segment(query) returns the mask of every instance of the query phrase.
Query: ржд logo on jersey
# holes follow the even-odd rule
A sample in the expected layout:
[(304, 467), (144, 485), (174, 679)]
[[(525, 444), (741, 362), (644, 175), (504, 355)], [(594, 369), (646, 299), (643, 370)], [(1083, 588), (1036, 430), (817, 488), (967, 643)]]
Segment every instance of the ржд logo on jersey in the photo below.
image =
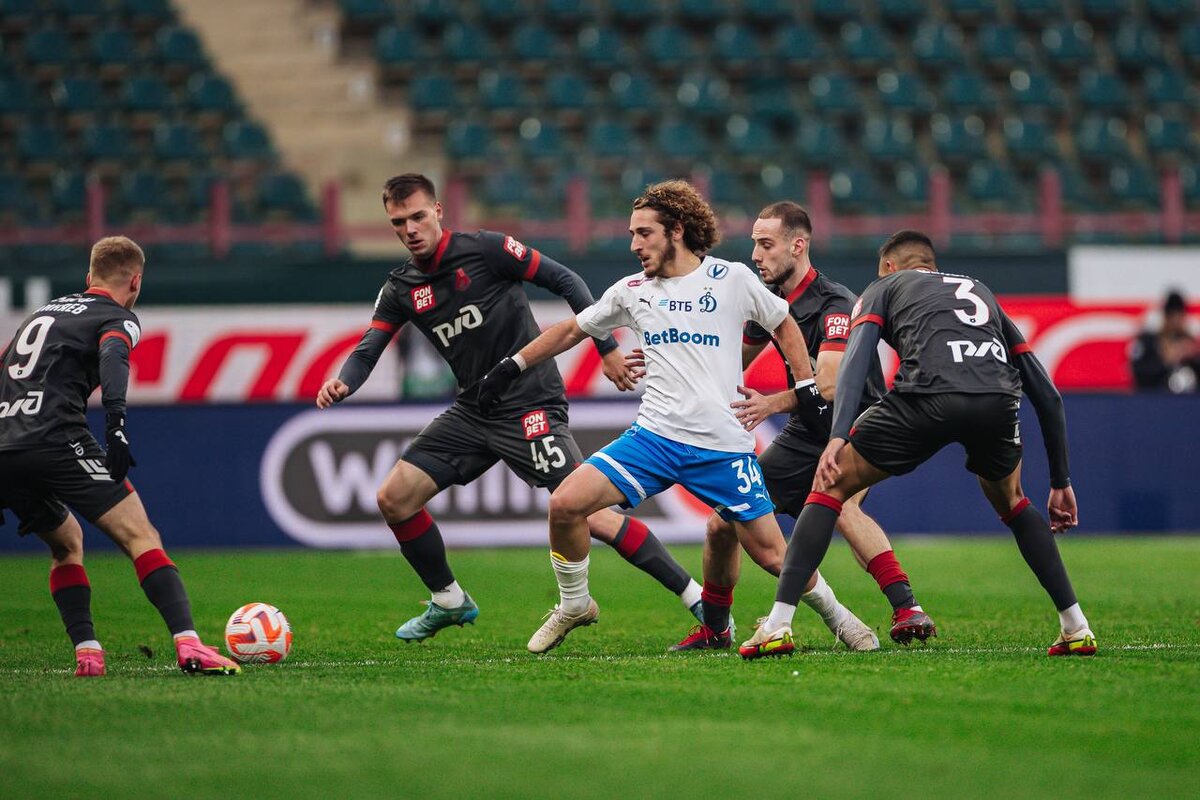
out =
[(826, 315), (824, 322), (825, 334), (825, 339), (840, 339), (845, 338), (849, 335), (850, 316), (846, 314), (838, 313)]
[(975, 343), (968, 340), (955, 340), (946, 342), (952, 351), (954, 363), (964, 363), (964, 357), (985, 358), (989, 355), (1002, 362), (1007, 363), (1006, 349), (1000, 341), (993, 337), (990, 342)]
[(415, 312), (422, 313), (434, 307), (436, 303), (431, 285), (425, 284), (411, 290), (410, 294)]
[(41, 410), (44, 392), (40, 390), (31, 390), (24, 397), (8, 402), (0, 402), (0, 418), (12, 417), (21, 414), (32, 416), (37, 415)]
[(547, 415), (545, 409), (540, 409), (525, 414), (522, 420), (525, 438), (531, 440), (546, 434), (550, 431)]
[(448, 346), (451, 339), (459, 335), (466, 329), (473, 329), (479, 327), (483, 321), (482, 313), (476, 305), (469, 304), (463, 306), (458, 315), (453, 322), (443, 323), (435, 326), (431, 329), (438, 337), (443, 346)]

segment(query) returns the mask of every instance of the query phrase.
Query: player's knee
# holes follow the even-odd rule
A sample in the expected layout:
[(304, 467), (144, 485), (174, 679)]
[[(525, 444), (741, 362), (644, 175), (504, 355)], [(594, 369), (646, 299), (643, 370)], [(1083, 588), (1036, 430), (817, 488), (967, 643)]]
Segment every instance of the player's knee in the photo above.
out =
[(706, 537), (712, 549), (729, 549), (737, 545), (737, 536), (732, 524), (723, 519), (718, 514), (711, 514), (706, 523)]
[(586, 516), (588, 510), (580, 497), (560, 488), (551, 494), (549, 502), (549, 518), (552, 524), (572, 521)]
[(67, 521), (49, 536), (44, 538), (49, 547), (54, 565), (75, 564), (82, 563), (83, 555), (83, 539), (82, 530), (73, 517), (68, 517)]
[(390, 522), (400, 522), (410, 518), (419, 511), (420, 507), (413, 504), (406, 494), (385, 484), (377, 492), (377, 505), (384, 519)]

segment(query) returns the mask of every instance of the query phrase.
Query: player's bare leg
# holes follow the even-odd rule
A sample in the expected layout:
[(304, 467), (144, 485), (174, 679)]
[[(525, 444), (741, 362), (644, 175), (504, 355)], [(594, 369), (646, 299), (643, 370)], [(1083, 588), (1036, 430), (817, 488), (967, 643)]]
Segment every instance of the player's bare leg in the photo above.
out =
[(847, 444), (839, 450), (837, 462), (840, 472), (834, 481), (823, 490), (811, 493), (798, 519), (786, 554), (773, 608), (754, 636), (738, 649), (743, 658), (754, 658), (786, 652), (782, 643), (790, 640), (792, 620), (798, 603), (808, 589), (829, 546), (836, 521), (845, 500), (885, 478), (887, 474), (865, 461), (851, 445)]
[(445, 546), (439, 528), (424, 506), (439, 492), (435, 480), (421, 468), (401, 459), (391, 470), (377, 492), (377, 504), (385, 522), (392, 532), (404, 556), (432, 595), (423, 613), (406, 621), (395, 632), (396, 637), (406, 642), (423, 641), (447, 626), (472, 624), (479, 614), (478, 607), (456, 581), (448, 563)]
[(202, 643), (195, 629), (188, 597), (178, 570), (163, 549), (160, 535), (150, 522), (139, 496), (135, 491), (98, 518), (95, 524), (121, 548), (133, 562), (138, 579), (147, 597), (159, 612), (172, 635), (180, 668), (188, 674), (231, 675), (241, 672), (238, 665)]
[(590, 547), (588, 517), (597, 511), (624, 501), (624, 495), (606, 476), (590, 464), (584, 463), (568, 476), (551, 495), (549, 509), (551, 561), (560, 592), (560, 603), (551, 610), (546, 621), (530, 639), (528, 649), (535, 653), (544, 653), (559, 645), (570, 631), (577, 627), (593, 624), (597, 621), (599, 610), (588, 589), (588, 566)]
[(51, 553), (50, 590), (69, 637), (75, 649), (77, 668), (75, 673), (76, 677), (92, 677), (105, 675), (106, 670), (103, 649), (96, 637), (90, 606), (91, 589), (83, 563), (83, 542), (82, 529), (74, 516), (68, 513), (65, 520), (53, 530), (37, 535), (49, 546)]
[[(1057, 546), (1051, 526), (1025, 497), (1020, 480), (1020, 463), (1012, 473), (998, 480), (978, 479), (985, 495), (1004, 523), (1012, 531), (1024, 559), (1054, 603), (1060, 618), (1060, 634), (1048, 651), (1050, 655), (1095, 655), (1096, 640), (1080, 607)], [(1052, 491), (1051, 508), (1056, 517), (1056, 523), (1063, 531), (1077, 523), (1073, 490), (1068, 488)]]
[(937, 635), (936, 624), (916, 601), (907, 576), (896, 558), (887, 536), (875, 520), (864, 512), (861, 506), (869, 490), (864, 490), (847, 499), (835, 527), (845, 538), (860, 565), (874, 578), (893, 608), (891, 639), (907, 645), (914, 637), (922, 641)]
[(610, 508), (605, 508), (591, 514), (587, 519), (590, 533), (593, 538), (609, 545), (629, 563), (648, 574), (669, 590), (679, 597), (684, 607), (700, 618), (701, 610), (701, 587), (671, 554), (645, 523), (636, 517), (623, 515)]

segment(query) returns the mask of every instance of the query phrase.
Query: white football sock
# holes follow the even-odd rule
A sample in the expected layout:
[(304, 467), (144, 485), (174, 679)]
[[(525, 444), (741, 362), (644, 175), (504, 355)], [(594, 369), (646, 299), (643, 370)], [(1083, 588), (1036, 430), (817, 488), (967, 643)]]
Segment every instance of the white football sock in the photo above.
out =
[(1089, 627), (1088, 623), (1078, 603), (1076, 603), (1071, 606), (1059, 612), (1061, 629), (1066, 633), (1074, 633)]
[(559, 554), (551, 551), (551, 562), (560, 591), (560, 606), (565, 613), (572, 616), (578, 615), (588, 609), (590, 601), (588, 585), (588, 576), (589, 556), (578, 562), (569, 561)]
[(771, 632), (775, 632), (782, 626), (791, 627), (793, 617), (796, 610), (796, 606), (779, 602), (775, 602), (769, 615), (764, 625), (767, 631)]
[(689, 583), (679, 596), (684, 607), (690, 610), (692, 606), (701, 601), (702, 586), (693, 579), (689, 579)]
[(444, 609), (455, 609), (465, 604), (466, 596), (464, 591), (456, 580), (449, 585), (441, 590), (432, 592), (432, 602)]
[(87, 640), (75, 645), (76, 651), (86, 649), (102, 650), (103, 649), (100, 643), (95, 640)]
[(815, 586), (812, 590), (802, 595), (801, 600), (818, 614), (829, 629), (835, 633), (841, 623), (850, 612), (838, 601), (831, 588), (820, 573), (817, 573)]
[(177, 641), (183, 638), (192, 638), (199, 639), (198, 633), (194, 630), (185, 630), (173, 635), (174, 640)]

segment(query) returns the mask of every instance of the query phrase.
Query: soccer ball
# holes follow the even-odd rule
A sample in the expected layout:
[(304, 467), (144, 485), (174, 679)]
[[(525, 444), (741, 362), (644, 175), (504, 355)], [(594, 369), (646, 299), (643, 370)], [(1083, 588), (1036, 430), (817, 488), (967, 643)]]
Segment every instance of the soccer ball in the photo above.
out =
[(236, 610), (229, 619), (225, 631), (225, 646), (231, 657), (241, 663), (276, 663), (286, 659), (292, 644), (292, 633), (288, 620), (278, 608), (264, 603), (250, 603)]

